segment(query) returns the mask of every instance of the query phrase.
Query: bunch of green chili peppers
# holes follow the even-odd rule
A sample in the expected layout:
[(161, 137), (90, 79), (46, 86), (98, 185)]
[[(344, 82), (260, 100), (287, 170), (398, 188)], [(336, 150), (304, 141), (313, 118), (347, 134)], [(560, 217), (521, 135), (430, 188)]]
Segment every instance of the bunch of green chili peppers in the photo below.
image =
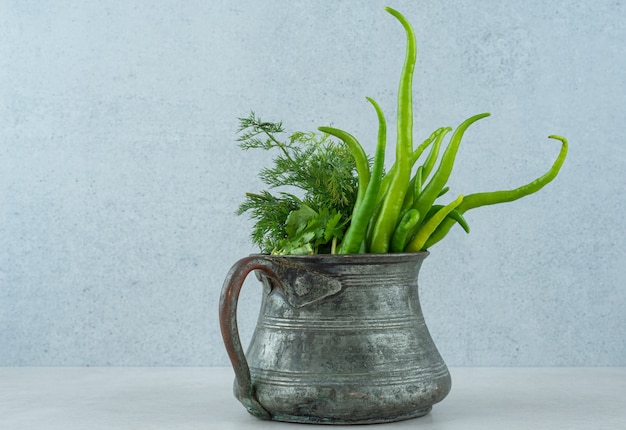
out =
[[(456, 222), (469, 232), (469, 228), (463, 216), (466, 211), (482, 206), (512, 201), (536, 192), (556, 177), (566, 157), (568, 146), (566, 138), (554, 135), (548, 137), (561, 141), (561, 149), (554, 163), (545, 174), (531, 182), (516, 189), (461, 195), (446, 205), (435, 204), (436, 199), (448, 191), (446, 184), (451, 173), (457, 152), (464, 133), (471, 124), (490, 115), (486, 113), (476, 115), (463, 122), (453, 133), (435, 169), (444, 137), (453, 130), (448, 127), (440, 128), (414, 149), (413, 140), (412, 82), (417, 50), (414, 32), (406, 18), (395, 10), (388, 7), (385, 9), (403, 25), (407, 38), (406, 58), (401, 75), (398, 96), (397, 139), (395, 151), (395, 162), (387, 173), (383, 173), (386, 142), (386, 120), (380, 107), (372, 98), (366, 98), (373, 106), (377, 114), (379, 126), (376, 150), (371, 169), (366, 153), (355, 137), (340, 129), (320, 126), (319, 130), (339, 138), (351, 149), (356, 162), (358, 178), (358, 192), (350, 223), (338, 252), (342, 254), (365, 253), (412, 252), (425, 250), (441, 240)], [(415, 168), (416, 163), (424, 151), (431, 147), (423, 163)]]

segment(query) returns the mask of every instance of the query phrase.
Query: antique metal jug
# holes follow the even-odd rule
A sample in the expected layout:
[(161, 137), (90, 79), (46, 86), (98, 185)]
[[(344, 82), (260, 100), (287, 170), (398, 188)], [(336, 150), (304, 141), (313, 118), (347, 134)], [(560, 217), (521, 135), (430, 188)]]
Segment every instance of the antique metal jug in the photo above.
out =
[[(251, 414), (264, 419), (302, 423), (357, 424), (391, 422), (425, 415), (448, 394), (451, 384), (449, 372), (434, 344), (424, 321), (418, 296), (417, 277), (422, 263), (428, 252), (411, 254), (379, 254), (280, 256), (254, 255), (240, 260), (231, 269), (225, 281), (220, 302), (220, 322), (225, 345), (235, 371), (235, 395)], [(255, 271), (264, 288), (260, 315), (250, 344), (245, 356), (238, 333), (236, 311), (238, 297), (244, 280), (251, 271)]]

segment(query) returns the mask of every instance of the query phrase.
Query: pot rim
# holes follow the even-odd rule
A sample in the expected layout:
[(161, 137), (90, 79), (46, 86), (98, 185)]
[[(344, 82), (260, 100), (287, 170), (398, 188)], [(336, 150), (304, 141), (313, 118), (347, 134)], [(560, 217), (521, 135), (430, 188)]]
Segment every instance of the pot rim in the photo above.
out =
[(379, 254), (371, 253), (349, 254), (301, 254), (277, 255), (256, 253), (250, 254), (250, 256), (259, 258), (298, 260), (337, 262), (346, 261), (344, 262), (365, 261), (396, 261), (401, 260), (424, 259), (431, 253), (428, 251), (419, 251), (421, 252), (409, 253), (391, 253)]

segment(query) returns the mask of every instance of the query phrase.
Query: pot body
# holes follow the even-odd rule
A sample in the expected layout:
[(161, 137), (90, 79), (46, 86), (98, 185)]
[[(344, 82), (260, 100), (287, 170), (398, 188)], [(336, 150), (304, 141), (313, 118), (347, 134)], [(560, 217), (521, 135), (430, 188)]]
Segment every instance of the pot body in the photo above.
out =
[[(265, 418), (282, 421), (311, 423), (354, 424), (390, 422), (424, 415), (448, 394), (451, 384), (449, 372), (429, 334), (420, 306), (417, 283), (419, 268), (427, 253), (411, 254), (377, 254), (301, 256), (254, 256), (249, 258), (262, 260), (262, 268), (255, 268), (264, 290), (260, 314), (251, 343), (245, 356), (248, 375), (237, 375), (235, 394), (253, 414)], [(251, 409), (249, 395), (256, 405)], [(257, 404), (263, 411), (254, 411)], [(236, 371), (240, 365), (233, 362)]]

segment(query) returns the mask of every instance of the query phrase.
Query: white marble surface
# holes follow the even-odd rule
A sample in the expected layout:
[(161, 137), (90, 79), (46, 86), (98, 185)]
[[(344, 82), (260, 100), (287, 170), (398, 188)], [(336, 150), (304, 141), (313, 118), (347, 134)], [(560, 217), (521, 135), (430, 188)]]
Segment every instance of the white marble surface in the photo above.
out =
[[(57, 429), (220, 429), (275, 429), (280, 430), (322, 427), (261, 421), (249, 415), (231, 394), (232, 371), (228, 368), (43, 368), (7, 368), (0, 368), (0, 430)], [(614, 430), (626, 428), (626, 368), (452, 368), (453, 388), (449, 396), (427, 416), (398, 423), (367, 426), (371, 429), (404, 429), (412, 428), (446, 430), (532, 429), (537, 430), (579, 429)]]

